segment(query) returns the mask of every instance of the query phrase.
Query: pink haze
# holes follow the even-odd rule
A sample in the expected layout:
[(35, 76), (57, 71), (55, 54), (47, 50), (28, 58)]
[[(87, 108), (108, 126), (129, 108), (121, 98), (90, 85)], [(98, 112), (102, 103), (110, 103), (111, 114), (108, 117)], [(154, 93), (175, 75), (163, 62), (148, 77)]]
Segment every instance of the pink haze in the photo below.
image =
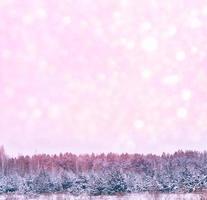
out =
[(0, 126), (1, 143), (11, 155), (21, 154), (71, 152), (76, 153), (107, 152), (152, 153), (171, 152), (180, 149), (205, 150), (207, 138), (207, 11), (206, 0), (164, 0), (130, 0), (32, 0), (2, 0), (0, 4)]

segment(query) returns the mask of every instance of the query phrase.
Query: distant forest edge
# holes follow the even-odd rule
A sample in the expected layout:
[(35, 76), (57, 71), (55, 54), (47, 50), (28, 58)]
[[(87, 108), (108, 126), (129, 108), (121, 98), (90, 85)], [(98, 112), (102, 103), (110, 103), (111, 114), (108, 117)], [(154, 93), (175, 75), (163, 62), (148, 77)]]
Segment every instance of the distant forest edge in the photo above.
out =
[(55, 155), (48, 155), (44, 154), (29, 156), (10, 157), (5, 154), (3, 146), (0, 149), (0, 193), (8, 193), (12, 192), (21, 193), (32, 193), (37, 194), (55, 192), (67, 192), (76, 195), (82, 194), (95, 195), (109, 195), (129, 193), (147, 192), (191, 192), (205, 190), (207, 187), (207, 152), (185, 151), (179, 151), (173, 154), (166, 154), (164, 153), (160, 156), (149, 154), (150, 155), (130, 154), (117, 154), (113, 153), (103, 154), (77, 155), (70, 153)]

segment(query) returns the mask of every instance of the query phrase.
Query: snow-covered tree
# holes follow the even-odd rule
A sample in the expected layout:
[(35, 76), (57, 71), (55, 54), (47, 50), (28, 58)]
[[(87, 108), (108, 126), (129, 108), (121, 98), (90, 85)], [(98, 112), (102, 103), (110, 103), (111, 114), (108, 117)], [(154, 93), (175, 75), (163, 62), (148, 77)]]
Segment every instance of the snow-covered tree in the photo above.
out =
[(45, 170), (43, 170), (38, 174), (39, 175), (35, 177), (33, 181), (33, 191), (35, 191), (37, 193), (44, 193), (53, 191), (53, 188), (54, 184), (53, 184), (49, 175)]
[(123, 174), (118, 170), (113, 170), (109, 172), (107, 179), (107, 187), (105, 189), (107, 194), (112, 194), (125, 193), (127, 190), (127, 185), (124, 178)]
[(89, 182), (88, 184), (87, 193), (90, 195), (102, 195), (107, 194), (106, 188), (107, 186), (107, 182), (106, 177), (104, 177), (103, 173), (92, 173), (94, 174), (90, 174)]

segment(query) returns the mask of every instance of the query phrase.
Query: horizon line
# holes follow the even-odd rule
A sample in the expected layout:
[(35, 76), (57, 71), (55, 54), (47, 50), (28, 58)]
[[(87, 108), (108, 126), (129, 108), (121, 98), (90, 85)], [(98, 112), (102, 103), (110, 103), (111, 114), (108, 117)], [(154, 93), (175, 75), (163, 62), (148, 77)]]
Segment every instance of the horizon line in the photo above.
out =
[(31, 157), (39, 155), (56, 156), (54, 155), (58, 156), (67, 154), (71, 154), (77, 156), (81, 156), (90, 155), (88, 156), (94, 155), (96, 156), (104, 154), (105, 155), (111, 154), (120, 155), (125, 155), (123, 154), (131, 155), (135, 155), (150, 156), (148, 155), (157, 156), (162, 156), (163, 154), (168, 155), (173, 155), (176, 153), (181, 152), (186, 153), (191, 152), (202, 153), (206, 153), (207, 151), (207, 149), (205, 150), (186, 149), (179, 149), (171, 152), (167, 152), (163, 151), (162, 153), (144, 153), (136, 152), (132, 153), (126, 152), (115, 152), (111, 151), (107, 152), (101, 152), (79, 153), (75, 153), (71, 151), (67, 151), (55, 153), (47, 153), (41, 152), (29, 154), (19, 153), (16, 154), (18, 155), (13, 155), (7, 154), (7, 151), (4, 149), (6, 149), (4, 145), (0, 145), (0, 152), (2, 152), (2, 150), (5, 154), (7, 156), (10, 158), (17, 158), (21, 156), (27, 157), (27, 156)]

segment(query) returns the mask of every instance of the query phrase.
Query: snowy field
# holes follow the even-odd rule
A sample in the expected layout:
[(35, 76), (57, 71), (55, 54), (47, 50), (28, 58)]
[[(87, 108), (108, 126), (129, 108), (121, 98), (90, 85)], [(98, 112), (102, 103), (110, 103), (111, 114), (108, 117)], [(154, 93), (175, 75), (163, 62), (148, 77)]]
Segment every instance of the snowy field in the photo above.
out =
[(77, 197), (66, 194), (58, 194), (46, 195), (42, 195), (35, 197), (20, 195), (4, 195), (0, 196), (0, 200), (207, 200), (207, 194), (148, 194), (144, 193), (146, 194), (137, 194), (121, 196), (96, 196), (98, 197), (92, 196), (94, 197), (86, 196), (79, 196)]

